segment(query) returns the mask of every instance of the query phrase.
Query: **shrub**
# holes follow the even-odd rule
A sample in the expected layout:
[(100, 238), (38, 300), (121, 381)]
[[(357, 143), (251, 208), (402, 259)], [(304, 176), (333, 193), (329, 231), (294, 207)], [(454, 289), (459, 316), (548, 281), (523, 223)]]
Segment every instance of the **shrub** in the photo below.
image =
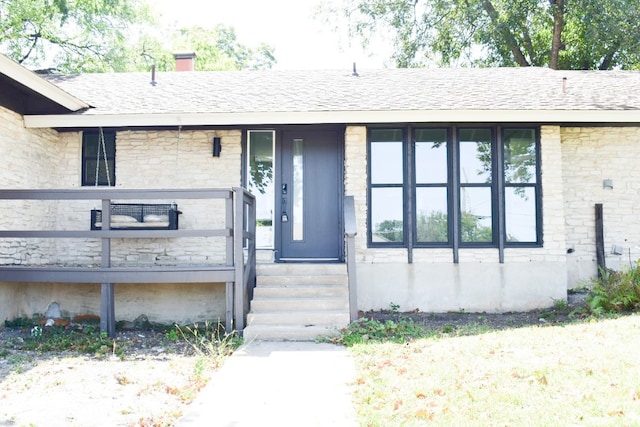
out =
[(640, 262), (626, 271), (617, 271), (609, 269), (601, 269), (599, 278), (594, 281), (592, 289), (587, 299), (588, 306), (592, 313), (600, 315), (627, 312), (631, 312), (640, 310)]

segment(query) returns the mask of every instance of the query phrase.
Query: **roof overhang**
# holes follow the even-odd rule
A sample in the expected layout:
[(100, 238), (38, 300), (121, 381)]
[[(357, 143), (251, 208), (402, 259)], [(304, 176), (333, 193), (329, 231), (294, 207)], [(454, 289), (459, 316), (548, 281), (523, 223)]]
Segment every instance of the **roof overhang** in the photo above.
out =
[(73, 114), (51, 115), (27, 115), (23, 117), (26, 128), (56, 128), (125, 127), (201, 126), (241, 126), (307, 124), (384, 123), (431, 123), (454, 122), (519, 123), (606, 123), (619, 124), (640, 123), (640, 110), (395, 110), (393, 111), (322, 111), (300, 112), (255, 112), (233, 113), (174, 113), (152, 114)]
[(0, 74), (3, 74), (14, 81), (28, 88), (55, 103), (71, 111), (77, 111), (83, 109), (89, 108), (89, 105), (42, 78), (35, 73), (27, 69), (4, 55), (0, 54)]

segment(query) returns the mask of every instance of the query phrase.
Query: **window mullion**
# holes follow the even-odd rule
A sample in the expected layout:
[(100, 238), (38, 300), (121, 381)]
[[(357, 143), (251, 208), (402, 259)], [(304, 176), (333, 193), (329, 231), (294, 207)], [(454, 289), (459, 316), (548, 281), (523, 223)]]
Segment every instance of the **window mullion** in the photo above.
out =
[(502, 134), (502, 128), (497, 126), (496, 133), (496, 158), (494, 180), (494, 185), (496, 186), (497, 196), (496, 208), (497, 210), (497, 227), (499, 258), (499, 263), (504, 263), (505, 235), (506, 237), (505, 212), (504, 165), (504, 150)]
[(450, 152), (448, 170), (449, 168), (450, 196), (449, 213), (451, 220), (451, 224), (452, 228), (451, 233), (453, 256), (453, 263), (459, 263), (460, 222), (460, 204), (459, 151), (459, 141), (457, 128), (454, 125), (451, 129), (451, 134), (450, 139), (453, 143), (449, 144)]
[(407, 255), (409, 264), (413, 263), (413, 248), (415, 236), (414, 232), (415, 192), (414, 155), (413, 147), (415, 140), (412, 127), (408, 125), (404, 141), (405, 150), (405, 176), (404, 181), (405, 195), (404, 216), (406, 223), (406, 233)]

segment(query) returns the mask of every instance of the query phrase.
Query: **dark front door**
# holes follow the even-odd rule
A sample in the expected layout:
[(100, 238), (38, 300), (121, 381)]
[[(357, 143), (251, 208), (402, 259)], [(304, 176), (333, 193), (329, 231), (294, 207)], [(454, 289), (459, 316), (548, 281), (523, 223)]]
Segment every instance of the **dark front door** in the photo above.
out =
[(282, 136), (280, 182), (276, 190), (281, 194), (275, 198), (280, 213), (276, 217), (279, 221), (280, 246), (277, 256), (278, 261), (332, 260), (339, 261), (342, 257), (342, 183), (341, 150), (342, 144), (337, 131), (305, 131), (285, 131)]

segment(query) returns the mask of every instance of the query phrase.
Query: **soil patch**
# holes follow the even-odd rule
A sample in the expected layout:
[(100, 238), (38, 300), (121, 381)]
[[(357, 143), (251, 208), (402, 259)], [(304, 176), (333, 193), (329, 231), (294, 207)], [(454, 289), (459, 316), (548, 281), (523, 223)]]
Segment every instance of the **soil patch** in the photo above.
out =
[(24, 349), (31, 336), (30, 328), (2, 328), (0, 332), (0, 425), (31, 426), (168, 426), (174, 424), (211, 375), (189, 344), (182, 340), (169, 340), (163, 331), (147, 330), (119, 331), (115, 339), (116, 348), (100, 348), (93, 354), (83, 354), (71, 351), (44, 352)]
[(442, 330), (446, 328), (459, 328), (470, 325), (476, 325), (484, 326), (490, 329), (505, 329), (539, 325), (560, 324), (574, 322), (581, 317), (581, 313), (585, 311), (587, 292), (570, 292), (566, 305), (561, 302), (550, 308), (525, 312), (487, 313), (449, 312), (444, 313), (406, 312), (401, 313), (388, 310), (372, 311), (361, 313), (361, 317), (371, 318), (379, 321), (407, 319), (411, 319), (415, 323), (431, 330)]

